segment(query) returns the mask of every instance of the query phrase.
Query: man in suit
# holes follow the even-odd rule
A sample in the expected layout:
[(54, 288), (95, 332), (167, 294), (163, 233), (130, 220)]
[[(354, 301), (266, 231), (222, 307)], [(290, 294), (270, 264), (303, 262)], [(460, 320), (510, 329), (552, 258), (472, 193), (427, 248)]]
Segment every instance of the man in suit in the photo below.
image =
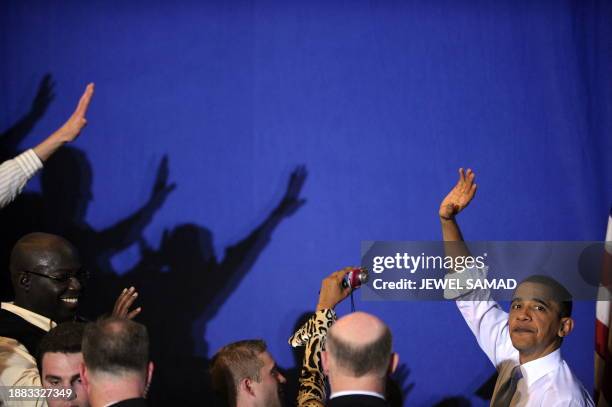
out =
[(131, 406), (135, 407), (147, 405), (145, 398), (153, 373), (153, 364), (149, 359), (149, 340), (146, 326), (125, 318), (110, 317), (87, 325), (84, 333), (82, 347), (84, 363), (81, 365), (80, 374), (90, 402), (92, 407), (124, 407)]
[[(385, 399), (387, 376), (394, 372), (399, 361), (398, 355), (392, 351), (392, 335), (385, 323), (375, 316), (362, 312), (355, 312), (336, 321), (335, 306), (349, 295), (351, 289), (342, 287), (342, 279), (354, 267), (347, 267), (328, 276), (322, 283), (316, 313), (288, 340), (292, 346), (306, 346), (300, 377), (297, 405), (301, 407), (317, 407), (325, 405), (334, 407), (349, 406), (356, 407), (365, 406), (388, 406)], [(325, 403), (326, 396), (324, 374), (328, 377), (331, 394), (329, 400)], [(321, 350), (324, 342), (327, 349)]]
[(381, 320), (374, 316), (363, 312), (356, 312), (339, 319), (331, 328), (327, 336), (326, 349), (322, 354), (322, 367), (328, 377), (331, 393), (327, 406), (333, 407), (348, 406), (387, 406), (384, 395), (387, 375), (396, 369), (398, 361), (398, 355), (392, 352), (392, 336), (390, 330)]

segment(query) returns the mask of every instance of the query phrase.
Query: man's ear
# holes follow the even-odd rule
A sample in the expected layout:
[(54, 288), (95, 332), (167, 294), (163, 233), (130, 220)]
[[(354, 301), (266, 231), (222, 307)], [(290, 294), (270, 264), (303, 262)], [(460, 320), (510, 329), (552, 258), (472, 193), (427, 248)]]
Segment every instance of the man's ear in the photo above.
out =
[(245, 378), (240, 381), (239, 388), (239, 392), (241, 392), (248, 395), (253, 397), (255, 396), (255, 392), (253, 386), (253, 381), (249, 378)]
[(154, 371), (154, 362), (150, 361), (147, 367), (147, 375), (145, 387), (143, 397), (146, 398), (151, 384)]
[(393, 374), (396, 370), (399, 363), (399, 355), (395, 352), (391, 354), (391, 356), (388, 368), (388, 375), (389, 375)]
[(574, 320), (570, 317), (563, 317), (565, 318), (561, 318), (561, 323), (557, 335), (562, 338), (566, 337), (572, 331), (574, 327)]
[(327, 377), (329, 374), (329, 355), (328, 351), (322, 351), (321, 354), (321, 360), (323, 372)]
[(86, 393), (89, 394), (89, 386), (90, 386), (87, 368), (83, 362), (81, 362), (79, 368), (80, 379), (82, 384), (85, 389)]
[(30, 290), (31, 286), (31, 280), (28, 272), (20, 272), (18, 278), (18, 285), (26, 292)]

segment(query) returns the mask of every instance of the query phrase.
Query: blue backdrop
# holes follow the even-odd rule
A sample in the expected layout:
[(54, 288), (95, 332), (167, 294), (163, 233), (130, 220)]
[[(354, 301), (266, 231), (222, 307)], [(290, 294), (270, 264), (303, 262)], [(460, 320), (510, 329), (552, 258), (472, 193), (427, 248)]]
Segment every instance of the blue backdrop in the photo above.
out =
[[(271, 1), (130, 1), (5, 1), (0, 4), (0, 127), (22, 150), (40, 141), (70, 114), (87, 82), (96, 82), (96, 92), (88, 114), (89, 124), (69, 153), (77, 166), (62, 168), (67, 178), (89, 171), (70, 214), (65, 234), (78, 237), (99, 276), (113, 289), (136, 281), (142, 290), (143, 318), (155, 333), (156, 357), (180, 360), (168, 369), (188, 387), (195, 387), (208, 358), (224, 343), (247, 337), (264, 337), (281, 367), (291, 369), (296, 363), (286, 341), (300, 315), (314, 308), (321, 279), (342, 266), (359, 263), (361, 240), (439, 240), (438, 204), (454, 183), (458, 166), (475, 168), (479, 190), (477, 198), (461, 218), (467, 240), (602, 240), (612, 195), (612, 3), (605, 1)], [(469, 399), (473, 405), (487, 405), (474, 394), (494, 371), (452, 303), (370, 303), (357, 300), (357, 308), (380, 315), (390, 326), (403, 363), (408, 405), (428, 406), (455, 395)], [(588, 389), (593, 388), (593, 303), (576, 304), (576, 329), (564, 345), (564, 355)], [(301, 195), (308, 201), (293, 214), (279, 222), (268, 217), (283, 196), (292, 169), (302, 163), (309, 171)], [(163, 169), (156, 192), (151, 193), (163, 155), (168, 155), (168, 179), (177, 189), (164, 186)], [(114, 293), (97, 291), (98, 297), (112, 304)], [(39, 178), (28, 186), (33, 197), (43, 182)], [(159, 382), (172, 380), (160, 370)], [(348, 312), (348, 304), (341, 304), (339, 314)], [(111, 235), (110, 243), (92, 248)]]

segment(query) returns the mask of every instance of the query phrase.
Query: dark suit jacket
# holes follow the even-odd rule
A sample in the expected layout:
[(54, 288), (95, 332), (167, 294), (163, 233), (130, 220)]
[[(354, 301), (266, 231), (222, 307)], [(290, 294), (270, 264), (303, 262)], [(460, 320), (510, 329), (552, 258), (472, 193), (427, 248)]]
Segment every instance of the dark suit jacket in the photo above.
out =
[(386, 401), (378, 397), (365, 395), (347, 395), (345, 396), (336, 397), (329, 400), (326, 405), (328, 407), (389, 407)]
[(135, 399), (130, 399), (121, 401), (111, 405), (111, 406), (108, 407), (147, 407), (148, 405), (145, 399), (143, 398), (133, 398)]

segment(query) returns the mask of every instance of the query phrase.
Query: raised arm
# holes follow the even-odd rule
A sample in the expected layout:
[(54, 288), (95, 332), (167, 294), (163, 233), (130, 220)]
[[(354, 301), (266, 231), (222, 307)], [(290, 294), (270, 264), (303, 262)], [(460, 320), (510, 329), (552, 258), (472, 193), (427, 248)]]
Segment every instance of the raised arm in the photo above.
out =
[(347, 267), (333, 273), (322, 281), (316, 311), (306, 323), (288, 340), (293, 347), (305, 346), (303, 361), (300, 373), (297, 401), (297, 407), (321, 407), (325, 405), (326, 396), (325, 379), (321, 362), (321, 355), (328, 330), (337, 318), (334, 310), (335, 306), (350, 294), (351, 288), (342, 288), (342, 278), (355, 267)]
[(42, 142), (34, 148), (34, 151), (41, 161), (45, 161), (59, 148), (65, 144), (71, 142), (76, 139), (87, 123), (86, 116), (87, 110), (94, 92), (94, 83), (89, 83), (79, 101), (76, 109), (66, 122), (57, 130)]
[(86, 124), (85, 115), (92, 96), (94, 88), (94, 84), (89, 84), (81, 98), (75, 111), (64, 125), (31, 150), (28, 150), (13, 159), (6, 161), (0, 165), (0, 208), (4, 207), (14, 200), (23, 189), (28, 181), (36, 172), (42, 168), (43, 163), (62, 145), (75, 139)]
[(475, 195), (477, 186), (474, 182), (475, 178), (474, 172), (469, 168), (466, 172), (461, 167), (459, 170), (459, 178), (456, 184), (443, 200), (439, 209), (439, 215), (442, 228), (443, 240), (446, 242), (454, 242), (445, 244), (446, 254), (453, 257), (470, 255), (467, 246), (463, 243), (464, 239), (456, 220), (456, 216), (467, 207)]
[[(480, 346), (496, 368), (501, 361), (513, 357), (516, 351), (512, 346), (508, 333), (507, 322), (508, 316), (490, 296), (489, 290), (482, 290), (464, 291), (457, 296), (445, 294), (446, 298), (455, 298), (459, 309), (466, 322), (475, 336)], [(475, 195), (477, 187), (474, 182), (475, 174), (470, 168), (466, 171), (459, 169), (459, 181), (441, 203), (439, 213), (442, 229), (446, 254), (453, 257), (470, 255), (469, 250), (465, 244), (460, 230), (455, 218), (463, 209), (467, 207)], [(460, 277), (484, 278), (486, 271), (483, 276), (476, 270), (474, 275), (470, 274), (472, 270), (466, 270)]]

